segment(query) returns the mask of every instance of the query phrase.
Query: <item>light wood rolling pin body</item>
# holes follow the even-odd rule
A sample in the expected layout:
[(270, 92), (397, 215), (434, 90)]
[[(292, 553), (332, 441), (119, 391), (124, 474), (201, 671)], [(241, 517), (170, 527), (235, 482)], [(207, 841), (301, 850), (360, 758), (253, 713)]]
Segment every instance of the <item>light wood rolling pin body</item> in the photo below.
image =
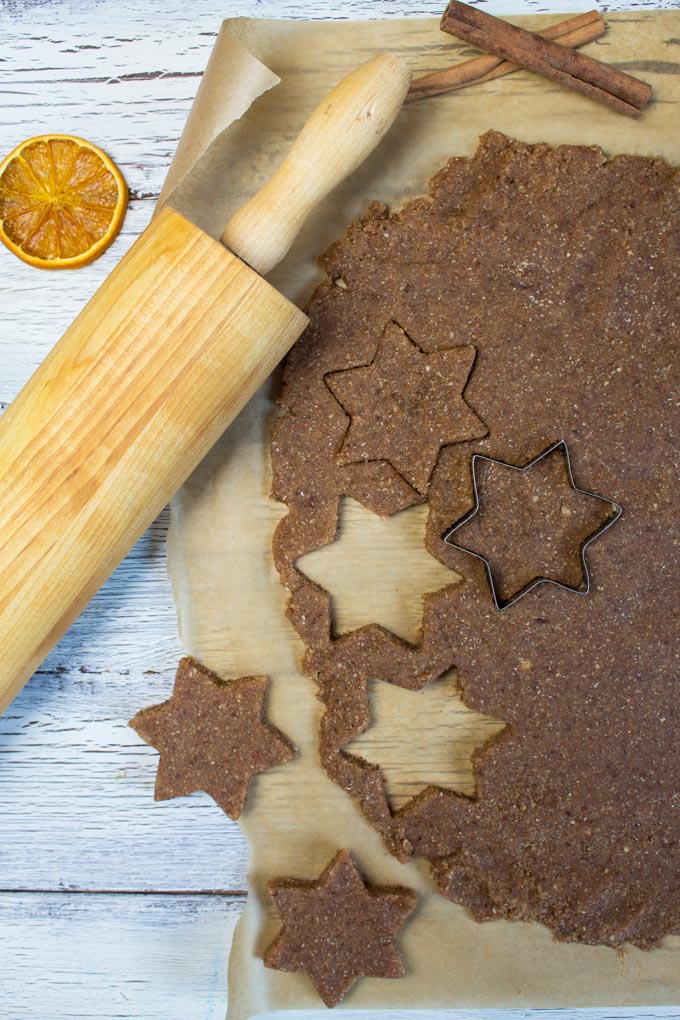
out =
[(392, 125), (411, 81), (407, 68), (391, 54), (379, 54), (343, 79), (312, 116), (274, 179), (231, 220), (222, 237), (230, 252), (170, 208), (162, 209), (0, 419), (0, 712), (4, 710), (94, 594), (303, 331), (308, 319), (260, 277), (284, 256), (309, 210), (362, 162)]

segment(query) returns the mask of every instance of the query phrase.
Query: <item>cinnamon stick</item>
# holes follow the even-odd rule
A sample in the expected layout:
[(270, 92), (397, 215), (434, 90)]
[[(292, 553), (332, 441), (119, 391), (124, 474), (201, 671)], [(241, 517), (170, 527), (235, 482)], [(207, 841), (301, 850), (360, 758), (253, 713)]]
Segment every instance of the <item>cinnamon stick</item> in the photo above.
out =
[[(420, 77), (413, 80), (405, 101), (410, 102), (462, 88), (466, 86), (492, 80), (519, 70), (520, 66), (493, 54), (487, 54), (474, 58)], [(547, 39), (559, 39), (561, 44), (574, 48), (588, 43), (602, 36), (606, 29), (605, 23), (598, 11), (594, 10), (583, 14), (579, 14), (541, 30), (538, 34)]]
[(651, 86), (610, 66), (553, 41), (522, 29), (457, 0), (451, 0), (442, 18), (441, 25), (442, 30), (494, 54), (546, 77), (603, 103), (618, 112), (637, 118), (651, 96)]

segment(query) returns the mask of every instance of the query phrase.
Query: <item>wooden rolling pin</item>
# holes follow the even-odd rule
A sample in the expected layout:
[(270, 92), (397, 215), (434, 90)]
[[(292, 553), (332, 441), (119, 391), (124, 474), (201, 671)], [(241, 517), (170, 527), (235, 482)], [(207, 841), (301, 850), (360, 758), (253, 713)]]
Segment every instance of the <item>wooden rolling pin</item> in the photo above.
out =
[(7, 706), (91, 598), (307, 326), (307, 317), (260, 277), (284, 257), (308, 212), (365, 159), (392, 125), (409, 87), (411, 73), (393, 54), (380, 53), (344, 78), (316, 109), (273, 179), (231, 219), (219, 244), (168, 206), (153, 220), (0, 419), (0, 713)]

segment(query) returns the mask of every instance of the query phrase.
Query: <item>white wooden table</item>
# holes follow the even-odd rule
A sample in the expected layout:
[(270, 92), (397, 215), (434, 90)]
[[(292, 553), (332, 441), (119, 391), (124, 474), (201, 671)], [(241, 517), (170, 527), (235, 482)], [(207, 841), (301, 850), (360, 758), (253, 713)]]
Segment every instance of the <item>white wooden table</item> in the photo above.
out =
[[(167, 697), (180, 650), (164, 551), (167, 515), (153, 525), (0, 722), (0, 1020), (121, 1020), (211, 1020), (225, 1016), (227, 951), (244, 896), (247, 850), (239, 829), (204, 794), (161, 804), (152, 802), (156, 755), (125, 724), (138, 708)], [(101, 145), (125, 171), (132, 199), (121, 237), (95, 265), (72, 273), (42, 274), (0, 250), (0, 409), (4, 408), (147, 222), (223, 16), (352, 17), (440, 14), (444, 1), (349, 0), (340, 5), (299, 0), (0, 0), (0, 157), (28, 136), (52, 130), (81, 135)], [(495, 13), (586, 10), (589, 0), (493, 0), (485, 6)], [(580, 1011), (582, 1017), (679, 1016), (678, 1010), (611, 1010)], [(639, 6), (676, 6), (676, 0), (640, 1)], [(532, 1018), (546, 1020), (552, 1011), (533, 1011)], [(491, 1016), (451, 1011), (437, 1016)], [(619, 0), (609, 10), (635, 5)], [(497, 1016), (529, 1016), (527, 1010)], [(388, 1020), (414, 1015), (391, 1013)]]

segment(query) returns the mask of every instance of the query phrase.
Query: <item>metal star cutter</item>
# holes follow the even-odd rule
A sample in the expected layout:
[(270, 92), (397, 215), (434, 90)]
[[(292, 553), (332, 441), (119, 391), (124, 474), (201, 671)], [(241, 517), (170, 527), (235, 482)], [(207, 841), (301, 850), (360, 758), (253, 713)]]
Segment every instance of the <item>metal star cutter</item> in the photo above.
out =
[[(474, 498), (475, 502), (473, 508), (443, 534), (443, 539), (446, 544), (478, 559), (484, 564), (494, 604), (499, 611), (504, 611), (539, 585), (548, 583), (572, 592), (584, 595), (590, 593), (591, 583), (585, 553), (588, 546), (612, 526), (624, 512), (621, 505), (587, 490), (579, 488), (574, 481), (569, 453), (566, 441), (562, 439), (549, 447), (537, 456), (521, 467), (481, 454), (474, 454), (471, 459), (471, 468)], [(579, 551), (583, 578), (579, 585), (574, 586), (553, 578), (544, 576), (535, 577), (525, 584), (508, 599), (501, 599), (494, 580), (490, 562), (482, 555), (452, 541), (452, 536), (480, 511), (480, 504), (477, 477), (477, 465), (481, 460), (522, 473), (527, 471), (557, 450), (561, 452), (565, 461), (569, 483), (572, 489), (578, 493), (592, 497), (610, 506), (612, 511), (610, 517), (581, 543)]]

